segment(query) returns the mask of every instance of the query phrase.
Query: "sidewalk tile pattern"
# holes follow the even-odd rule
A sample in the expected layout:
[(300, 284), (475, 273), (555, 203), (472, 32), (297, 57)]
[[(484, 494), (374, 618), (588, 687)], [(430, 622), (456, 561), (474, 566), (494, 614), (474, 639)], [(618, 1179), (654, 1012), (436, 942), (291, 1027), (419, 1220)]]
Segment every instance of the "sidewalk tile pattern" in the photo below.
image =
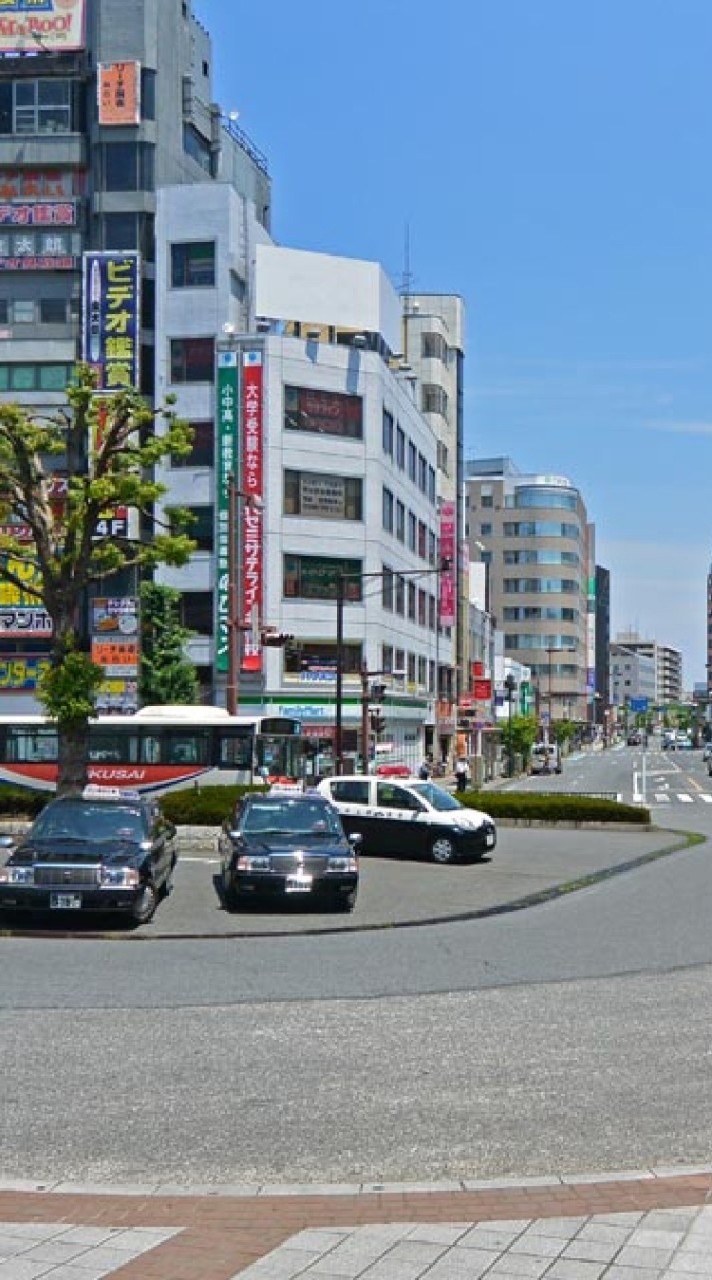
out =
[(359, 1191), (346, 1187), (259, 1188), (257, 1195), (246, 1187), (178, 1187), (166, 1195), (167, 1183), (134, 1189), (105, 1186), (72, 1187), (58, 1182), (0, 1184), (0, 1280), (254, 1280), (445, 1280), (712, 1280), (712, 1165), (691, 1169), (642, 1170), (616, 1174), (447, 1184), (361, 1184)]

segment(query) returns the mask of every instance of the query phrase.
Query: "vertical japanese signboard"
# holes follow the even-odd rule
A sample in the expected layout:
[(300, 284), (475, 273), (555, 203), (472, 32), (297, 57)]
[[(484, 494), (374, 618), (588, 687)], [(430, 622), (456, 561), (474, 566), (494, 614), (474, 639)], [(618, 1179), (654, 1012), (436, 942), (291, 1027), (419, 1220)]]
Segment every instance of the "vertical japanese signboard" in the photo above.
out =
[(141, 117), (140, 98), (141, 74), (141, 63), (133, 61), (120, 62), (98, 63), (98, 101), (99, 125), (104, 126), (139, 125)]
[(440, 583), (439, 620), (442, 627), (454, 626), (456, 619), (456, 565), (455, 561), (456, 539), (456, 504), (450, 500), (441, 503), (440, 514), (440, 559), (449, 561), (449, 567), (440, 572)]
[(108, 392), (116, 392), (139, 386), (140, 374), (140, 255), (135, 252), (87, 252), (83, 257), (82, 358), (97, 372), (99, 389)]
[(254, 505), (248, 502), (243, 503), (242, 528), (242, 584), (241, 619), (252, 627), (246, 634), (242, 657), (242, 670), (257, 672), (262, 670), (262, 655), (259, 632), (263, 611), (263, 515), (261, 504), (263, 493), (263, 356), (261, 350), (245, 350), (242, 354), (242, 386), (241, 390), (242, 434), (241, 438), (242, 488), (244, 493), (257, 501)]
[(217, 519), (216, 539), (217, 577), (215, 634), (216, 638), (215, 667), (218, 672), (227, 673), (229, 666), (230, 557), (229, 538), (230, 521), (229, 508), (229, 477), (237, 475), (238, 376), (237, 353), (233, 351), (219, 351), (217, 359), (217, 501), (216, 505)]

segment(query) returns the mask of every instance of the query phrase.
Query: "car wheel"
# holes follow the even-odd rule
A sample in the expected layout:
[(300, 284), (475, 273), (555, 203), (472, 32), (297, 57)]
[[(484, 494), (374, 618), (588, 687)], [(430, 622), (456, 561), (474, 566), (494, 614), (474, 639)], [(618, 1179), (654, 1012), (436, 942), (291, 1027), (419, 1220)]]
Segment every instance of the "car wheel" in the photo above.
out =
[(332, 900), (332, 909), (337, 912), (344, 913), (353, 911), (356, 903), (356, 892), (355, 890), (347, 894), (335, 894)]
[(434, 838), (431, 845), (431, 855), (434, 862), (446, 864), (455, 861), (455, 846), (451, 838), (444, 835), (439, 835)]
[(225, 868), (222, 874), (222, 883), (221, 881), (223, 903), (226, 909), (231, 912), (237, 910), (239, 903), (239, 896), (228, 875)]
[(158, 894), (156, 888), (150, 881), (146, 881), (142, 886), (132, 908), (132, 921), (139, 925), (148, 923), (154, 914), (158, 903)]

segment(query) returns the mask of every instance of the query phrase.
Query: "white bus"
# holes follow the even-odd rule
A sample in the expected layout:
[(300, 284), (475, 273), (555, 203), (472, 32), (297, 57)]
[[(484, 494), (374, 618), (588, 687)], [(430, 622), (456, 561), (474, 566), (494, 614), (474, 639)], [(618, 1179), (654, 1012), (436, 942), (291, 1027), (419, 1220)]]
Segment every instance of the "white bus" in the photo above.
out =
[[(294, 718), (262, 716), (230, 716), (225, 709), (205, 706), (146, 706), (133, 715), (98, 716), (90, 722), (88, 783), (109, 786), (126, 786), (145, 792), (158, 792), (196, 785), (248, 783), (265, 778), (281, 781), (302, 780), (305, 772), (306, 741), (301, 735), (301, 722)], [(40, 715), (0, 716), (0, 782), (53, 792), (57, 779), (57, 730), (52, 721)]]

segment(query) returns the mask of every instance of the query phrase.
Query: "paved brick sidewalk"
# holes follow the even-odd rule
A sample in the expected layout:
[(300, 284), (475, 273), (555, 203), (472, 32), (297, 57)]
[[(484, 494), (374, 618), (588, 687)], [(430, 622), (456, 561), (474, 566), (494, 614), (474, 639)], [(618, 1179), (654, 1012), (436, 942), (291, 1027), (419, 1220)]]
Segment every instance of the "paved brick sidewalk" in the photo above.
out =
[(497, 1280), (690, 1280), (691, 1276), (712, 1277), (712, 1164), (696, 1171), (644, 1170), (609, 1176), (440, 1184), (431, 1187), (275, 1188), (209, 1188), (197, 1189), (137, 1188), (134, 1193), (63, 1188), (29, 1190), (0, 1184), (0, 1280), (173, 1280), (288, 1280), (307, 1275), (327, 1280), (475, 1280), (490, 1275)]

